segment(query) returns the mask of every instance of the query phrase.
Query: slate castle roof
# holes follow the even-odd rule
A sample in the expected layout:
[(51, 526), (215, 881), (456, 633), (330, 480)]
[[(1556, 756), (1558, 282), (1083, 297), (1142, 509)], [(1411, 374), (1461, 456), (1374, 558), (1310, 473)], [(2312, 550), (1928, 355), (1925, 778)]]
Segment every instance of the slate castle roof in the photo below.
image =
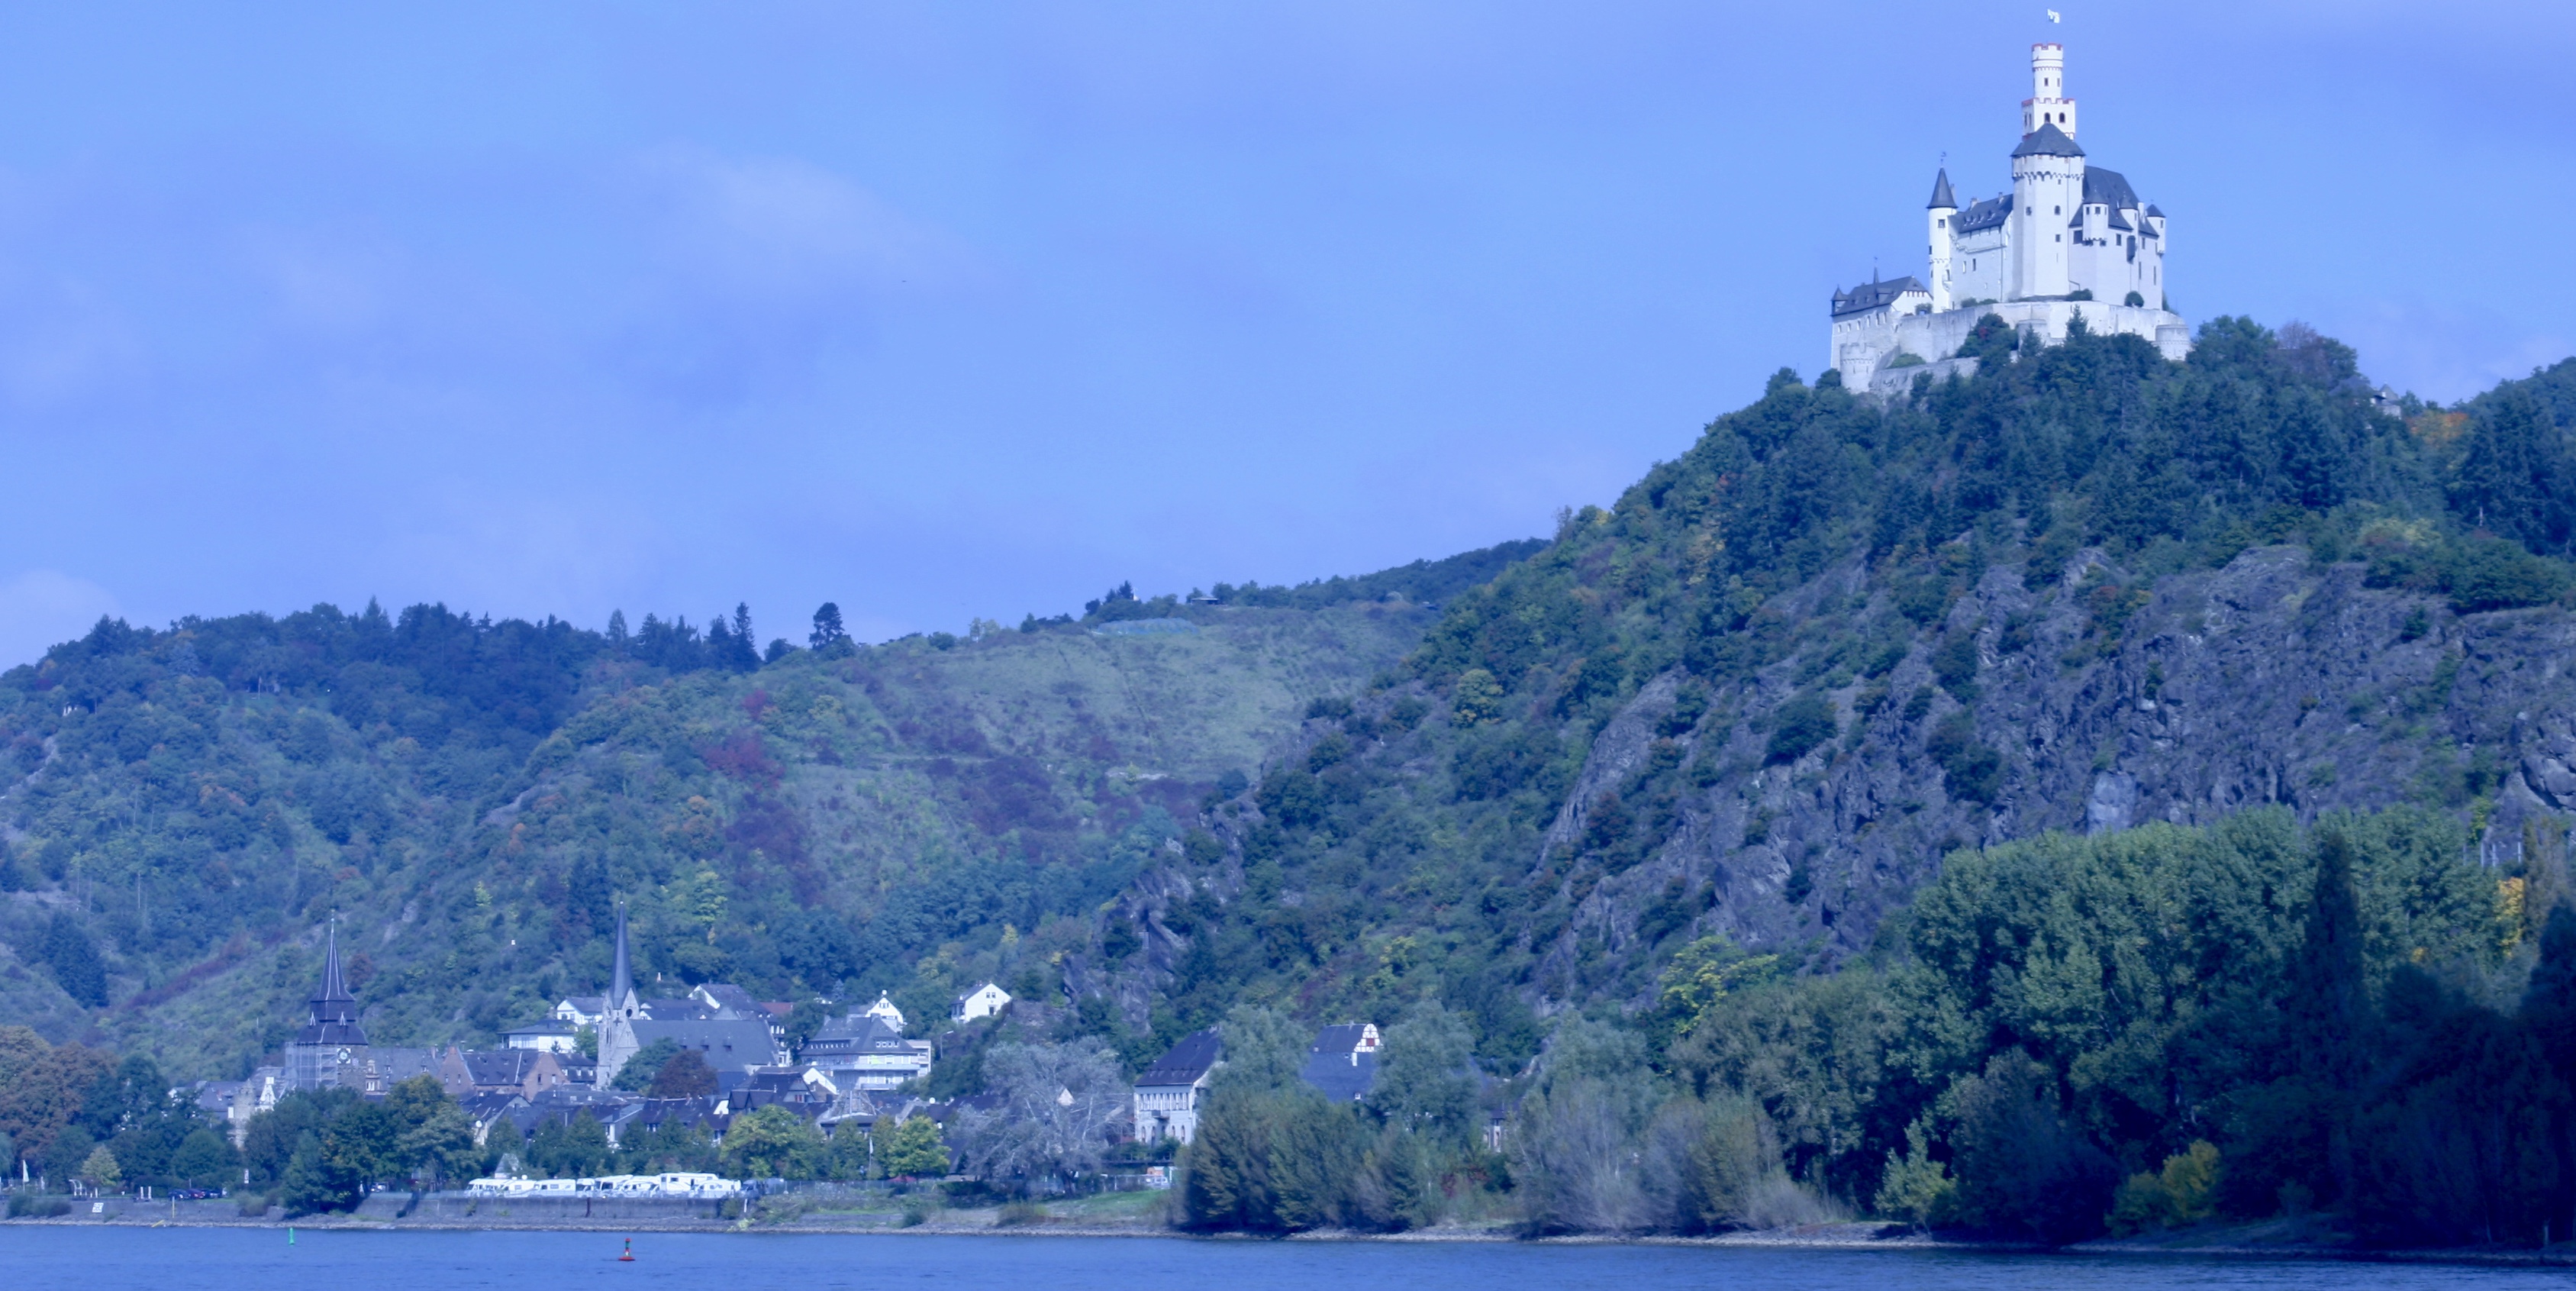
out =
[[(2101, 205), (2109, 207), (2108, 226), (2116, 230), (2131, 231), (2133, 227), (2120, 212), (2144, 206), (2127, 180), (2119, 172), (2088, 166), (2086, 173), (2082, 200), (2085, 205)], [(2149, 216), (2161, 216), (2150, 206), (2142, 213)]]
[(1929, 295), (1928, 289), (1916, 278), (1907, 276), (1896, 280), (1878, 280), (1856, 286), (1848, 292), (1837, 290), (1832, 299), (1831, 312), (1836, 317), (1865, 312), (1891, 305), (1900, 295), (1911, 292)]
[(2039, 129), (2026, 136), (2010, 156), (2017, 158), (2029, 156), (2047, 156), (2080, 157), (2086, 155), (2077, 143), (2054, 123), (2043, 123)]
[(2013, 194), (2007, 193), (2001, 196), (1972, 203), (1953, 218), (1952, 227), (1955, 233), (1962, 235), (2000, 226), (2006, 222), (2015, 206)]

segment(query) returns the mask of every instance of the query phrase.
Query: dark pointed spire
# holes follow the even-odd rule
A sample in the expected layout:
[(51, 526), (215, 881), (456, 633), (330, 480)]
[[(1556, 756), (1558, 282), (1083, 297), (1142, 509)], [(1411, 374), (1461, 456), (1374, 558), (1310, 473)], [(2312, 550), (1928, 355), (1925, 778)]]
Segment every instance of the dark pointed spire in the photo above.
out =
[(625, 906), (622, 898), (617, 902), (615, 941), (611, 985), (606, 1007), (612, 1011), (622, 1008), (633, 992)]
[(336, 947), (336, 926), (339, 918), (335, 914), (327, 936), (325, 959), (319, 987), (310, 1002), (313, 1023), (354, 1022), (356, 1015), (355, 999), (346, 986), (341, 960)]
[(1927, 209), (1958, 209), (1951, 184), (1946, 175), (1946, 166), (1936, 172), (1936, 184), (1929, 202)]

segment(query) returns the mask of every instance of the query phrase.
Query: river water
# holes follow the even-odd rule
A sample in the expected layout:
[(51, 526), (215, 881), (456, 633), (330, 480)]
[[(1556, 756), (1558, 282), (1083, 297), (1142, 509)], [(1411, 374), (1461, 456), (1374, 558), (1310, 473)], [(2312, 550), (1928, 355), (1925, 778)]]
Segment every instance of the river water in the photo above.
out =
[(255, 1229), (0, 1226), (0, 1286), (88, 1291), (326, 1291), (397, 1287), (466, 1291), (605, 1287), (897, 1291), (1292, 1291), (1676, 1291), (2126, 1291), (2131, 1288), (2449, 1289), (2567, 1291), (2566, 1270), (2287, 1261), (1614, 1246), (1548, 1246), (1496, 1243), (1268, 1242), (1133, 1238), (641, 1233), (633, 1236), (634, 1263), (617, 1262), (625, 1237), (591, 1232), (340, 1232)]

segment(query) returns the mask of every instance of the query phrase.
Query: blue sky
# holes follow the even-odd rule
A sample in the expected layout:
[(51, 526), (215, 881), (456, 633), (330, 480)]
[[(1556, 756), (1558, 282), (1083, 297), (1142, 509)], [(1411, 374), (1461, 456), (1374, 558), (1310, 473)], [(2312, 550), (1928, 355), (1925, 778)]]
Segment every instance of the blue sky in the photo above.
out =
[(611, 609), (703, 616), (747, 599), (764, 635), (791, 635), (829, 598), (867, 638), (1068, 609), (1124, 578), (1146, 591), (1357, 572), (1545, 531), (1556, 506), (1604, 501), (1785, 364), (1815, 374), (1828, 292), (1871, 271), (1920, 272), (1922, 202), (1943, 153), (1964, 198), (2004, 189), (2032, 40), (2062, 40), (2088, 150), (2172, 216), (2171, 291), (2183, 313), (2303, 320), (2356, 345), (2372, 378), (2448, 400), (2576, 351), (2556, 246), (2576, 196), (2576, 5), (2213, 2), (2023, 3), (1177, 3), (134, 5), (0, 5), (0, 661), (24, 661), (105, 611), (144, 621), (377, 598), (602, 624)]

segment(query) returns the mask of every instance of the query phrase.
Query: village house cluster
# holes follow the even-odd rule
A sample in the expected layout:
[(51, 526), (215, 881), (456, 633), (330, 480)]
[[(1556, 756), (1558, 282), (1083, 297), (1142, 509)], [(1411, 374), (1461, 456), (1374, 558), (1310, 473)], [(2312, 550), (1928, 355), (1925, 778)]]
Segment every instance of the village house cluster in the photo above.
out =
[[(345, 977), (333, 929), (305, 1025), (284, 1048), (283, 1060), (237, 1082), (203, 1082), (193, 1088), (200, 1105), (225, 1120), (239, 1145), (252, 1118), (292, 1092), (339, 1088), (378, 1098), (404, 1080), (426, 1075), (437, 1081), (473, 1119), (478, 1146), (503, 1119), (527, 1137), (546, 1124), (588, 1115), (602, 1126), (612, 1147), (633, 1131), (700, 1126), (719, 1144), (732, 1118), (762, 1107), (783, 1107), (810, 1121), (829, 1139), (848, 1127), (864, 1133), (880, 1119), (930, 1115), (945, 1126), (954, 1110), (996, 1101), (984, 1096), (937, 1103), (916, 1092), (937, 1061), (938, 1042), (908, 1035), (907, 1017), (886, 995), (825, 1022), (791, 1052), (786, 1030), (790, 1004), (758, 1001), (738, 986), (708, 982), (674, 998), (644, 997), (634, 982), (623, 908), (618, 913), (611, 978), (606, 995), (562, 999), (543, 1019), (506, 1031), (500, 1049), (372, 1045)], [(1128, 1132), (1144, 1143), (1189, 1143), (1223, 1046), (1212, 1028), (1184, 1036), (1135, 1081)], [(1360, 1100), (1374, 1084), (1381, 1041), (1375, 1024), (1325, 1026), (1310, 1048), (1303, 1074), (1307, 1082), (1339, 1102)], [(654, 1047), (696, 1054), (714, 1076), (713, 1093), (670, 1098), (615, 1087), (624, 1066)], [(949, 1021), (958, 1026), (1004, 1015), (1015, 1002), (1007, 991), (989, 981), (953, 1001)]]

